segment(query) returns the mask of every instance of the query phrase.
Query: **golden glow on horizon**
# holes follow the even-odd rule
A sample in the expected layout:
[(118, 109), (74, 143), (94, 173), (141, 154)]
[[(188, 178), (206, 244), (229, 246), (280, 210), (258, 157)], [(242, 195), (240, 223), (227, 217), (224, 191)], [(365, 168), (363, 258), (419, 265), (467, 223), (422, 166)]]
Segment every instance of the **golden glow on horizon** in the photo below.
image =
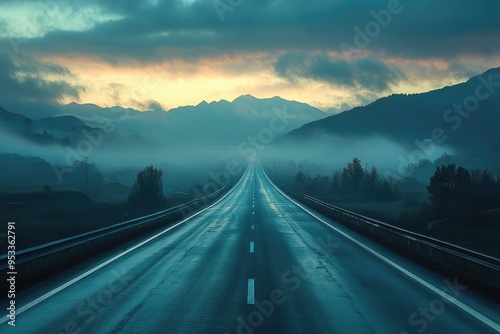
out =
[[(164, 109), (169, 109), (184, 105), (195, 105), (203, 100), (210, 101), (223, 99), (232, 100), (241, 95), (250, 94), (260, 97), (271, 97), (277, 95), (298, 100), (304, 97), (304, 92), (300, 88), (300, 93), (292, 94), (298, 90), (266, 69), (266, 66), (262, 66), (264, 55), (255, 54), (251, 57), (239, 58), (218, 59), (196, 63), (171, 62), (146, 66), (131, 65), (116, 67), (91, 59), (80, 58), (71, 60), (52, 58), (43, 60), (57, 63), (69, 68), (79, 83), (86, 87), (86, 91), (81, 94), (79, 103), (93, 103), (103, 106), (109, 106), (120, 105), (144, 110), (148, 101), (153, 100), (158, 101)], [(64, 99), (61, 103), (70, 103), (72, 99)]]
[(224, 99), (230, 101), (242, 95), (248, 94), (261, 98), (266, 98), (276, 96), (309, 104), (325, 111), (331, 108), (342, 109), (368, 103), (377, 98), (393, 93), (419, 93), (435, 89), (447, 85), (458, 83), (468, 78), (443, 77), (428, 75), (434, 71), (445, 73), (449, 66), (446, 62), (439, 60), (424, 60), (412, 61), (401, 59), (387, 59), (387, 62), (395, 64), (406, 74), (407, 78), (391, 86), (392, 92), (385, 92), (379, 95), (343, 87), (336, 87), (324, 83), (307, 80), (293, 83), (277, 76), (273, 70), (273, 58), (263, 52), (241, 56), (207, 59), (194, 63), (178, 61), (167, 61), (160, 63), (146, 65), (137, 63), (120, 64), (113, 66), (98, 60), (89, 58), (63, 58), (51, 57), (43, 60), (66, 66), (75, 76), (73, 83), (85, 87), (85, 91), (81, 93), (79, 102), (69, 97), (58, 102), (65, 104), (72, 102), (91, 103), (104, 107), (118, 106), (147, 110), (150, 101), (156, 101), (166, 110), (187, 105), (196, 105), (204, 100), (208, 102)]

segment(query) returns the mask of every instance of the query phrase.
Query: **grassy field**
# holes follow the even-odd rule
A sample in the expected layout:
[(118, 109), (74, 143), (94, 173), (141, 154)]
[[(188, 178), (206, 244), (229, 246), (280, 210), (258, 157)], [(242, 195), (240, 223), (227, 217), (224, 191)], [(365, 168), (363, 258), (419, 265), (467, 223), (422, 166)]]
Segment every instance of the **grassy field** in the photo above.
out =
[(459, 216), (446, 219), (435, 223), (431, 231), (431, 236), (466, 248), (473, 249), (479, 252), (500, 258), (500, 209), (487, 211)]
[[(126, 199), (130, 189), (122, 185), (107, 184), (106, 193), (102, 192), (97, 197), (95, 193), (90, 192), (90, 196), (82, 192), (76, 191), (59, 190), (10, 193), (0, 191), (0, 221), (4, 224), (10, 221), (16, 222), (16, 248), (20, 250), (80, 234), (119, 223), (125, 220), (124, 210), (127, 210), (127, 220), (139, 217), (175, 206), (190, 201), (195, 194), (186, 192), (185, 196), (170, 194), (167, 198), (167, 204), (160, 207), (152, 208), (134, 207)], [(107, 196), (112, 204), (101, 201)], [(194, 186), (184, 186), (188, 192)], [(0, 229), (0, 239), (6, 233)], [(123, 200), (116, 200), (118, 192)], [(240, 178), (236, 177), (232, 179), (233, 184)], [(204, 190), (202, 186), (200, 192)]]
[(123, 210), (119, 206), (101, 205), (95, 202), (82, 192), (64, 192), (42, 193), (44, 192), (22, 193), (10, 195), (0, 200), (1, 213), (0, 217), (1, 221), (16, 221), (16, 245), (19, 250), (55, 240), (68, 237), (113, 224), (123, 220)]
[[(139, 210), (128, 207), (125, 202), (112, 205), (96, 202), (83, 193), (72, 191), (58, 191), (49, 193), (39, 192), (13, 194), (0, 199), (0, 221), (5, 222), (12, 221), (16, 222), (16, 245), (18, 249), (24, 249), (56, 240), (69, 237), (125, 221), (124, 210), (128, 211), (128, 219), (139, 217), (158, 210)], [(179, 204), (179, 200), (169, 199), (168, 208)]]

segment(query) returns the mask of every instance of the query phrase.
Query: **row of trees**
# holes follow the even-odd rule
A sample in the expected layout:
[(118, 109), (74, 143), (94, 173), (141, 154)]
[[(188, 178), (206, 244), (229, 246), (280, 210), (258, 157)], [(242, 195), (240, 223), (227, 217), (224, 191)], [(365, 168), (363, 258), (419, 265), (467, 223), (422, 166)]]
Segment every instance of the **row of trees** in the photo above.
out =
[(468, 212), (475, 212), (500, 207), (500, 178), (495, 176), (487, 170), (475, 169), (469, 170), (462, 167), (457, 168), (455, 164), (449, 164), (449, 165), (438, 167), (433, 175), (430, 179), (430, 183), (427, 188), (433, 209), (438, 216), (446, 216)]
[[(463, 167), (458, 167), (454, 164), (439, 165), (425, 161), (408, 167), (416, 170), (425, 168), (426, 172), (431, 176), (427, 178), (428, 184), (427, 188), (432, 214), (437, 217), (443, 217), (470, 212), (476, 212), (500, 207), (500, 175), (495, 176), (489, 171), (476, 168), (469, 170)], [(332, 197), (384, 201), (391, 201), (400, 199), (400, 194), (398, 190), (380, 177), (376, 167), (364, 168), (360, 159), (354, 158), (343, 170), (334, 172), (332, 178), (325, 176), (318, 176), (310, 178), (300, 170), (294, 177), (295, 185), (299, 185), (298, 191), (303, 191), (314, 196), (325, 196), (328, 192)], [(444, 155), (441, 160), (450, 161), (450, 157)], [(415, 177), (409, 173), (408, 180)]]
[[(457, 167), (454, 163), (437, 167), (427, 188), (431, 205), (436, 215), (443, 216), (467, 212), (485, 210), (498, 207), (500, 202), (500, 177), (496, 177), (487, 170), (476, 169), (468, 170), (462, 167)], [(370, 169), (362, 167), (361, 159), (355, 158), (340, 172), (335, 172), (331, 179), (326, 176), (318, 176), (311, 179), (299, 169), (294, 178), (295, 183), (301, 187), (300, 191), (304, 191), (314, 195), (324, 195), (328, 193), (338, 197), (352, 197), (356, 199), (380, 200), (387, 201), (399, 199), (399, 193), (385, 181), (381, 181), (378, 171), (375, 166)], [(163, 190), (163, 170), (154, 168), (151, 164), (139, 173), (130, 193), (129, 200), (132, 205), (145, 208), (157, 208), (166, 205), (166, 200)]]
[(333, 173), (331, 180), (326, 176), (320, 176), (310, 179), (300, 170), (295, 176), (295, 183), (305, 185), (303, 189), (310, 193), (315, 194), (327, 193), (331, 194), (335, 197), (352, 197), (355, 199), (375, 199), (385, 201), (395, 200), (399, 198), (399, 192), (390, 186), (386, 180), (381, 180), (379, 173), (376, 167), (368, 168), (363, 168), (361, 160), (355, 157), (341, 172), (337, 171)]
[(460, 164), (461, 162), (458, 158), (446, 153), (444, 153), (433, 162), (428, 159), (421, 159), (420, 161), (407, 165), (405, 169), (405, 178), (410, 179), (415, 179), (419, 182), (427, 184), (430, 178), (434, 173), (437, 167), (445, 166), (451, 164)]
[(341, 196), (354, 196), (355, 199), (361, 198), (373, 200), (390, 201), (399, 199), (399, 191), (393, 187), (390, 186), (387, 180), (382, 180), (379, 175), (377, 168), (373, 166), (371, 169), (363, 168), (360, 159), (354, 158), (352, 162), (349, 162), (342, 172), (334, 172), (332, 180), (332, 192), (340, 195)]
[(342, 172), (334, 172), (332, 180), (332, 192), (348, 196), (353, 195), (355, 199), (362, 197), (373, 197), (380, 187), (379, 180), (379, 175), (377, 170), (374, 166), (369, 170), (362, 167), (360, 159), (354, 158), (352, 162), (349, 162)]

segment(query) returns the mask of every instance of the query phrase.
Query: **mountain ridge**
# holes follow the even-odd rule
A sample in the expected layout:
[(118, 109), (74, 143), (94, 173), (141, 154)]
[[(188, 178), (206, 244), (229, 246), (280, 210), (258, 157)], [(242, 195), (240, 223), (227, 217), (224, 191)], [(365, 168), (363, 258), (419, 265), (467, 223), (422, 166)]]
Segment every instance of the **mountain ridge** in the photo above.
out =
[[(423, 93), (411, 94), (394, 94), (377, 100), (365, 106), (356, 107), (350, 110), (309, 123), (288, 133), (285, 138), (292, 141), (308, 142), (319, 136), (324, 135), (347, 137), (355, 137), (382, 136), (399, 143), (409, 148), (415, 148), (415, 140), (431, 140), (434, 129), (443, 129), (447, 136), (446, 144), (454, 148), (466, 158), (483, 160), (491, 162), (490, 156), (500, 148), (500, 140), (496, 128), (500, 122), (500, 68), (492, 68), (477, 76), (470, 78), (464, 82)], [(478, 92), (489, 97), (481, 100)], [(478, 106), (466, 105), (475, 102)], [(472, 110), (467, 112), (466, 107)]]
[[(248, 136), (255, 134), (262, 129), (268, 127), (273, 118), (284, 115), (287, 121), (282, 134), (306, 123), (327, 116), (323, 112), (315, 108), (299, 102), (291, 102), (281, 98), (259, 99), (249, 95), (238, 97), (232, 102), (225, 100), (208, 102), (204, 101), (195, 106), (185, 106), (164, 111), (142, 112), (129, 108), (118, 107), (102, 108), (94, 104), (82, 104), (72, 103), (60, 107), (55, 116), (46, 117), (36, 120), (32, 120), (33, 124), (37, 124), (37, 130), (44, 131), (54, 135), (65, 132), (67, 133), (74, 128), (87, 126), (93, 128), (101, 128), (106, 125), (114, 128), (112, 136), (132, 144), (132, 139), (144, 136), (139, 142), (145, 144), (164, 143), (174, 145), (183, 144), (200, 145), (207, 144), (236, 146)], [(23, 119), (19, 123), (17, 130), (22, 131), (22, 123)]]

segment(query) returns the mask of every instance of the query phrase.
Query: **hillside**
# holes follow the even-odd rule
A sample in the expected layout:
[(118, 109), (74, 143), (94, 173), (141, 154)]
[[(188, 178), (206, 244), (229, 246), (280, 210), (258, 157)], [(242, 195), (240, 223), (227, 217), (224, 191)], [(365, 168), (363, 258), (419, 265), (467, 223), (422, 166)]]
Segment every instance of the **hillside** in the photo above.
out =
[[(368, 137), (374, 135), (383, 136), (411, 150), (416, 148), (415, 141), (431, 140), (434, 129), (442, 129), (442, 133), (446, 138), (443, 143), (437, 143), (452, 147), (457, 155), (464, 160), (477, 161), (488, 164), (495, 163), (495, 157), (500, 148), (500, 137), (498, 133), (498, 126), (500, 122), (500, 89), (497, 88), (500, 83), (500, 67), (488, 71), (463, 83), (420, 94), (407, 95), (399, 94), (380, 99), (366, 106), (360, 107), (310, 123), (288, 134), (287, 138), (296, 141), (307, 142), (325, 134), (343, 137)], [(489, 95), (477, 105), (472, 105), (480, 99), (475, 96)], [(453, 106), (467, 104), (460, 112), (458, 108)], [(492, 81), (492, 85), (485, 85), (484, 81)]]
[(144, 112), (119, 107), (103, 108), (91, 104), (81, 105), (74, 103), (53, 109), (57, 114), (47, 117), (40, 117), (36, 109), (15, 113), (0, 108), (0, 139), (2, 143), (1, 152), (38, 156), (53, 163), (71, 166), (76, 161), (83, 161), (86, 156), (93, 162), (108, 168), (131, 166), (135, 167), (151, 163), (160, 164), (173, 161), (178, 162), (194, 160), (217, 162), (228, 157), (247, 158), (237, 152), (242, 145), (246, 145), (246, 153), (251, 151), (250, 138), (257, 138), (259, 150), (266, 144), (273, 139), (307, 123), (324, 117), (325, 113), (306, 104), (282, 99), (278, 97), (267, 99), (260, 99), (247, 95), (238, 98), (231, 102), (223, 100), (208, 103), (204, 101), (197, 105), (181, 107), (167, 111), (159, 110)]

